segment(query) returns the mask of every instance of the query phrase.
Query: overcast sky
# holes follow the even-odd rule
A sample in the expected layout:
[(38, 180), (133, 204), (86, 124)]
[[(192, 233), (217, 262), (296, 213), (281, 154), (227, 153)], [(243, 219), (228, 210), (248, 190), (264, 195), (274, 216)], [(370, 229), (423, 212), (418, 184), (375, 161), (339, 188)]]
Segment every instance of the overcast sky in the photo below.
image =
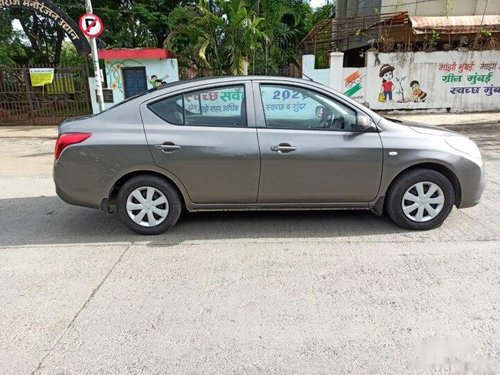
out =
[(311, 0), (310, 3), (311, 7), (315, 8), (318, 7), (322, 6), (322, 5), (326, 4), (327, 1), (325, 0)]

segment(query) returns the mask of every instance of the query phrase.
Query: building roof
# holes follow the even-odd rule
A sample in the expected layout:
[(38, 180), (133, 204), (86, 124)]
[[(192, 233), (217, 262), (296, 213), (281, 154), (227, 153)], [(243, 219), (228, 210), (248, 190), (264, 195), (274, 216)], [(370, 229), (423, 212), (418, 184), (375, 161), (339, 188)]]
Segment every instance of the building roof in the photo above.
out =
[(491, 31), (496, 31), (500, 30), (500, 15), (477, 15), (475, 16), (460, 16), (438, 17), (411, 16), (409, 17), (414, 35), (415, 34), (426, 34), (430, 33), (434, 30), (446, 34), (458, 34), (477, 33), (482, 30)]
[(119, 49), (103, 49), (98, 51), (99, 59), (111, 60), (134, 59), (162, 59), (173, 58), (174, 56), (173, 52), (160, 48), (137, 48), (133, 49), (125, 48)]

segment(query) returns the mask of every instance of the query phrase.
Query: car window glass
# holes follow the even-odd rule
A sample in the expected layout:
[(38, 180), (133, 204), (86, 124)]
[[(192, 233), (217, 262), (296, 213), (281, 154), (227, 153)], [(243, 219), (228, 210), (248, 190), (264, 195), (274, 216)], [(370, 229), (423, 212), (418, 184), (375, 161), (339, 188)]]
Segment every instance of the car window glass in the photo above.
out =
[(246, 121), (245, 94), (243, 85), (239, 85), (194, 92), (184, 95), (184, 112), (186, 125), (221, 126), (246, 126)]
[(153, 103), (148, 105), (151, 111), (153, 112), (162, 119), (172, 124), (177, 125), (182, 125), (184, 124), (182, 96), (178, 95), (176, 96), (170, 97)]
[(271, 128), (304, 129), (329, 130), (351, 131), (355, 127), (356, 121), (356, 111), (345, 105), (330, 98), (311, 90), (305, 89), (298, 87), (282, 85), (268, 85), (262, 84), (260, 88), (266, 123), (266, 126)]
[(238, 127), (247, 125), (245, 98), (245, 91), (243, 85), (237, 85), (206, 90), (196, 91), (163, 99), (153, 103), (148, 106), (154, 113), (164, 120), (175, 125), (198, 126), (220, 126), (224, 127), (229, 126)]

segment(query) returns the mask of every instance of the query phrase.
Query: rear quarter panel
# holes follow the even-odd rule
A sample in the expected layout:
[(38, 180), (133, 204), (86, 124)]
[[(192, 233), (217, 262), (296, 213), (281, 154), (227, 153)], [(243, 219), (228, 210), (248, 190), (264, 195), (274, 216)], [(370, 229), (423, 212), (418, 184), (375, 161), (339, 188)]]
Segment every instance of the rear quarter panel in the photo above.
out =
[(79, 144), (71, 145), (64, 149), (59, 158), (54, 164), (54, 179), (57, 187), (64, 195), (63, 199), (73, 204), (98, 208), (103, 198), (107, 198), (115, 182), (121, 177), (129, 172), (143, 169), (148, 170), (153, 165), (151, 155), (147, 146), (144, 132), (138, 109), (123, 106), (97, 116), (73, 122), (70, 121), (60, 126), (60, 133), (71, 132), (91, 132), (93, 136)]

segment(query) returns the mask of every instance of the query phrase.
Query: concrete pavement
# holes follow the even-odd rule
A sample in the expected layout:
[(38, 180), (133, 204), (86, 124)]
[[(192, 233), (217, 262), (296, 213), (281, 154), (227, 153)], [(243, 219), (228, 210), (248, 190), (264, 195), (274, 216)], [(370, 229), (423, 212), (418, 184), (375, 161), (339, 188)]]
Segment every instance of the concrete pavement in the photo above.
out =
[(435, 126), (458, 125), (470, 125), (495, 124), (500, 126), (500, 112), (494, 112), (464, 113), (448, 113), (444, 112), (434, 113), (428, 113), (424, 112), (420, 113), (410, 112), (391, 112), (383, 114), (388, 117), (399, 119), (403, 121), (420, 123)]

